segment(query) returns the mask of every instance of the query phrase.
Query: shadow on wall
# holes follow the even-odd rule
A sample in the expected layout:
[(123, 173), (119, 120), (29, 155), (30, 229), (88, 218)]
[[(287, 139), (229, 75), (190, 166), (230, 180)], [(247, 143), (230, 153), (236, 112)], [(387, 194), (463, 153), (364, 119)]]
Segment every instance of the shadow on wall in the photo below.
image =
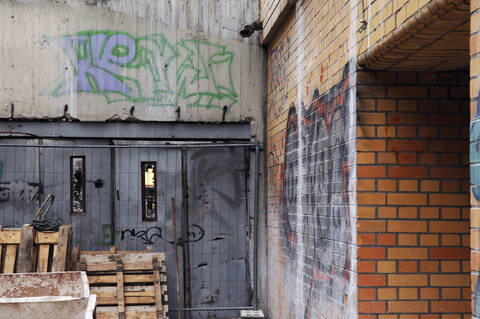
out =
[[(304, 318), (318, 318), (317, 313), (329, 303), (340, 305), (338, 316), (347, 308), (345, 297), (352, 267), (352, 253), (351, 249), (352, 235), (350, 204), (348, 192), (351, 151), (349, 141), (349, 110), (350, 62), (345, 66), (342, 81), (320, 97), (318, 89), (314, 91), (311, 104), (307, 109), (302, 103), (300, 111), (293, 106), (289, 110), (285, 143), (283, 175), (283, 233), (286, 238), (289, 256), (287, 276), (294, 276), (287, 283), (291, 291), (298, 289), (294, 274), (301, 273), (303, 278), (303, 295), (295, 296), (305, 303)], [(292, 312), (297, 314), (298, 310), (293, 306)]]

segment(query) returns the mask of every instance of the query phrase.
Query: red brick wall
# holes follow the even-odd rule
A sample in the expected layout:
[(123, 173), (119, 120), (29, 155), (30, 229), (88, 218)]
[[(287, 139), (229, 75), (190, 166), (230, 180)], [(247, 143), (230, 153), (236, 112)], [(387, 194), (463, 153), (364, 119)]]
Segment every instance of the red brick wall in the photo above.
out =
[(469, 227), (469, 192), (468, 145), (469, 127), (468, 106), (468, 74), (464, 72), (436, 73), (406, 72), (376, 72), (358, 71), (357, 161), (358, 165), (357, 203), (358, 233), (358, 306), (359, 318), (407, 319), (471, 318), (470, 298)]

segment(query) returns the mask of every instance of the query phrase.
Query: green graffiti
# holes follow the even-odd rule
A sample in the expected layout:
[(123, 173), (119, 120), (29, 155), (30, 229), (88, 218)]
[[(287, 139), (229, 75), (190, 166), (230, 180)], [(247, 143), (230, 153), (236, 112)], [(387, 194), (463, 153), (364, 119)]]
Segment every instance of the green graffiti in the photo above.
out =
[(57, 46), (62, 50), (57, 50), (68, 58), (69, 64), (65, 66), (65, 72), (42, 90), (40, 94), (57, 98), (75, 92), (103, 95), (108, 103), (123, 102), (138, 102), (153, 106), (170, 106), (185, 105), (191, 107), (218, 108), (223, 109), (226, 105), (228, 110), (238, 102), (238, 95), (233, 84), (232, 67), (235, 55), (224, 46), (196, 39), (181, 39), (173, 44), (162, 34), (154, 34), (136, 37), (124, 32), (103, 30), (104, 31), (82, 31), (75, 34), (49, 39), (50, 47)]

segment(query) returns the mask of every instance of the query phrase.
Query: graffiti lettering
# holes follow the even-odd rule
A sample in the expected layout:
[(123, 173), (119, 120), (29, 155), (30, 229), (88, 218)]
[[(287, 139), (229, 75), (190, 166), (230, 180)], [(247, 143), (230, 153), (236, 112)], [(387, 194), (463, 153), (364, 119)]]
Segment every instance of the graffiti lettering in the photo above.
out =
[(0, 202), (13, 201), (22, 201), (30, 203), (34, 202), (38, 202), (40, 200), (41, 190), (40, 184), (36, 183), (31, 183), (23, 181), (13, 181), (9, 182), (0, 182)]
[(154, 106), (176, 106), (181, 102), (190, 107), (216, 108), (228, 110), (239, 101), (232, 78), (232, 66), (234, 59), (234, 53), (228, 50), (225, 46), (194, 39), (181, 39), (173, 45), (163, 34), (154, 34), (137, 37), (124, 32), (106, 30), (102, 31), (82, 31), (75, 34), (50, 39), (50, 44), (56, 44), (67, 57), (71, 65), (66, 65), (64, 74), (41, 91), (41, 95), (57, 97), (73, 92), (103, 95), (108, 103), (124, 101), (145, 103)]
[[(164, 238), (162, 228), (154, 226), (149, 228), (145, 230), (136, 231), (134, 228), (130, 229), (121, 229), (121, 240), (123, 241), (127, 232), (131, 237), (135, 237), (142, 240), (144, 244), (155, 244), (155, 237), (169, 244), (174, 244), (174, 241), (170, 241)], [(203, 239), (205, 231), (201, 226), (194, 224), (189, 226), (191, 230), (188, 233), (188, 238), (189, 238), (186, 242), (181, 238), (176, 239), (179, 246), (183, 246), (183, 244), (197, 242)]]
[[(302, 268), (295, 271), (304, 273), (304, 298), (306, 306), (303, 314), (305, 318), (312, 318), (312, 313), (321, 298), (328, 298), (341, 306), (344, 302), (344, 290), (350, 278), (351, 262), (352, 254), (350, 250), (352, 233), (349, 208), (350, 204), (348, 192), (350, 155), (348, 122), (350, 116), (348, 111), (350, 78), (349, 73), (350, 64), (346, 64), (341, 82), (320, 97), (318, 89), (314, 91), (312, 100), (308, 109), (301, 104), (299, 120), (295, 106), (291, 107), (288, 115), (283, 169), (283, 211), (282, 216), (287, 246), (291, 258), (290, 267), (297, 267), (295, 261), (300, 255), (312, 257), (305, 259)], [(303, 222), (298, 226), (299, 213), (303, 215)], [(300, 175), (304, 176), (303, 185), (299, 185)], [(302, 210), (298, 211), (300, 205)]]

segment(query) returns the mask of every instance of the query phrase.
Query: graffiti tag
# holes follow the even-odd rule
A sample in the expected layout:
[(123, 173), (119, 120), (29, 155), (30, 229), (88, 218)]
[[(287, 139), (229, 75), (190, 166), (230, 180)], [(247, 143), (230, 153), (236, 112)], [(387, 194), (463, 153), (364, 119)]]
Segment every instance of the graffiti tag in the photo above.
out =
[(227, 50), (226, 46), (195, 39), (181, 39), (172, 44), (163, 34), (152, 34), (137, 37), (125, 32), (104, 30), (102, 31), (80, 31), (75, 34), (49, 39), (50, 44), (58, 46), (71, 64), (65, 66), (65, 72), (56, 80), (48, 85), (40, 94), (55, 97), (66, 95), (72, 91), (77, 92), (103, 95), (108, 103), (124, 101), (145, 103), (154, 106), (176, 106), (181, 102), (190, 107), (223, 108), (227, 105), (227, 111), (238, 102), (238, 95), (234, 87), (232, 72), (234, 53)]
[(13, 201), (36, 202), (40, 201), (41, 189), (40, 184), (36, 183), (32, 183), (23, 181), (12, 181), (10, 182), (0, 182), (0, 202)]
[[(348, 187), (349, 181), (349, 157), (350, 151), (348, 145), (349, 134), (348, 125), (349, 115), (348, 111), (349, 99), (348, 89), (350, 84), (349, 69), (350, 64), (346, 64), (342, 81), (324, 94), (320, 95), (318, 89), (314, 91), (312, 99), (308, 109), (301, 103), (299, 113), (295, 106), (291, 107), (288, 115), (283, 168), (281, 173), (283, 181), (283, 208), (282, 217), (287, 245), (291, 257), (290, 267), (297, 267), (295, 260), (302, 256), (308, 255), (313, 247), (313, 257), (304, 260), (303, 269), (296, 269), (306, 275), (304, 297), (305, 303), (304, 318), (313, 318), (312, 310), (319, 302), (319, 298), (323, 295), (331, 296), (339, 304), (343, 304), (344, 290), (350, 276), (352, 255), (350, 249), (352, 238), (350, 220)], [(298, 223), (312, 225), (312, 233), (299, 230)], [(299, 177), (303, 174), (305, 180), (299, 188)], [(299, 213), (308, 220), (299, 221)], [(299, 201), (301, 201), (302, 211), (298, 213)]]
[[(142, 240), (144, 244), (155, 244), (156, 240), (154, 239), (156, 238), (169, 244), (174, 244), (174, 241), (171, 241), (164, 238), (162, 228), (154, 226), (144, 230), (136, 231), (134, 228), (121, 230), (121, 240), (123, 241), (127, 232), (131, 237), (135, 237)], [(185, 241), (181, 238), (177, 238), (177, 245), (182, 246), (186, 243), (190, 243), (197, 242), (203, 239), (205, 231), (201, 226), (194, 224), (189, 226), (190, 230), (187, 235), (189, 239)]]

